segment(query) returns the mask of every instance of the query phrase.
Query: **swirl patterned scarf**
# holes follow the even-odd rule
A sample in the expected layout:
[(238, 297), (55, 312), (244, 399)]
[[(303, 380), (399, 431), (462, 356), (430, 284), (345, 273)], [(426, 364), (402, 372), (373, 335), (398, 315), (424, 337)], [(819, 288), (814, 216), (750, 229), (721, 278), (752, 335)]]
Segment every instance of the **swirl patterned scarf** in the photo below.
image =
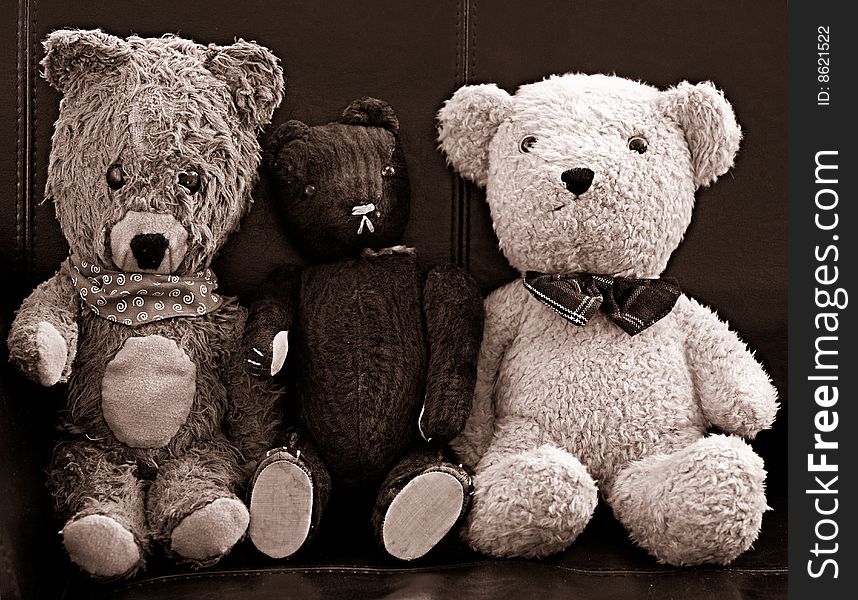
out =
[(129, 273), (105, 270), (97, 265), (73, 255), (62, 265), (83, 303), (95, 314), (110, 321), (133, 327), (147, 323), (171, 318), (200, 316), (219, 309), (222, 305), (222, 298), (214, 293), (217, 288), (217, 279), (210, 269), (191, 275), (167, 275), (151, 273)]

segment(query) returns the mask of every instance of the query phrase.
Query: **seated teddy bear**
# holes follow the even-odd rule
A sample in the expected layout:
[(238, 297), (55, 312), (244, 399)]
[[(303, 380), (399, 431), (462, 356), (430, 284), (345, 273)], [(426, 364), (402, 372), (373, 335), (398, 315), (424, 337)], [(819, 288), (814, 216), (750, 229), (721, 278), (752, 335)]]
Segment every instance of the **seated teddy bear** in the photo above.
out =
[[(737, 336), (709, 310), (681, 293), (675, 281), (659, 278), (690, 222), (697, 188), (711, 184), (731, 167), (742, 135), (729, 102), (710, 84), (682, 84), (665, 91), (619, 77), (569, 74), (522, 86), (513, 96), (493, 85), (466, 86), (457, 91), (439, 112), (439, 140), (451, 166), (484, 188), (501, 250), (523, 277), (499, 288), (487, 298), (485, 328), (472, 415), (454, 446), (475, 469), (473, 506), (463, 536), (477, 550), (495, 556), (543, 556), (565, 549), (588, 524), (600, 491), (634, 540), (661, 561), (672, 564), (729, 563), (756, 540), (765, 506), (763, 462), (739, 436), (750, 437), (772, 425), (778, 405), (771, 381)], [(706, 434), (711, 425), (731, 435)]]
[(46, 386), (68, 382), (66, 408), (48, 476), (66, 550), (75, 564), (96, 579), (129, 576), (142, 568), (154, 542), (172, 558), (196, 567), (216, 562), (244, 536), (250, 516), (239, 496), (246, 479), (244, 461), (252, 462), (270, 447), (278, 421), (278, 393), (267, 384), (246, 375), (238, 348), (246, 314), (234, 298), (219, 295), (210, 263), (249, 206), (259, 160), (258, 128), (267, 123), (282, 97), (283, 77), (278, 61), (266, 48), (240, 40), (230, 46), (205, 46), (177, 37), (121, 39), (98, 31), (63, 30), (52, 33), (45, 42), (44, 75), (63, 95), (51, 149), (46, 196), (52, 199), (71, 254), (56, 274), (36, 288), (20, 307), (8, 338), (10, 359), (25, 375)]
[(402, 234), (409, 216), (410, 189), (397, 116), (388, 104), (370, 97), (352, 102), (338, 122), (313, 127), (291, 120), (276, 130), (266, 151), (266, 162), (276, 181), (278, 204), (288, 234), (314, 266), (282, 268), (267, 281), (252, 306), (245, 335), (249, 363), (258, 375), (276, 375), (289, 354), (286, 402), (296, 410), (298, 422), (284, 444), (260, 464), (252, 483), (249, 536), (258, 549), (273, 558), (289, 557), (303, 546), (320, 520), (332, 490), (349, 494), (352, 504), (366, 492), (375, 497), (372, 522), (379, 545), (393, 557), (409, 561), (425, 555), (454, 527), (469, 505), (470, 474), (453, 460), (444, 443), (460, 432), (468, 416), (476, 377), (476, 363), (482, 332), (482, 298), (467, 272), (450, 265), (423, 271), (413, 249), (394, 245)]

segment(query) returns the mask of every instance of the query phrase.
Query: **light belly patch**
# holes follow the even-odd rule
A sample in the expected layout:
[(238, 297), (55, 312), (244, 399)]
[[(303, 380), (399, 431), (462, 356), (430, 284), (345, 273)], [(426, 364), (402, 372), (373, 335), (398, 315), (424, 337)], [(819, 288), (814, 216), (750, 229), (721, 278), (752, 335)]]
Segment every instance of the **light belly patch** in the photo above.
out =
[(128, 338), (121, 349), (106, 367), (102, 382), (102, 409), (105, 420), (117, 439), (128, 446), (136, 448), (159, 448), (167, 445), (187, 419), (194, 401), (196, 382), (196, 366), (182, 349), (173, 341), (158, 335)]

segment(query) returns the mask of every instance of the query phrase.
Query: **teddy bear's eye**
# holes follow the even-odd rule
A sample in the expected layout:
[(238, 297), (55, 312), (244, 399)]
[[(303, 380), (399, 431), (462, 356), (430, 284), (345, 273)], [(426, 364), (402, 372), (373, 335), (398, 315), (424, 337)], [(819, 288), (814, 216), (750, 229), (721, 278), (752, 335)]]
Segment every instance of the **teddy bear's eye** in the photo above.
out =
[(536, 137), (532, 135), (528, 135), (522, 139), (520, 143), (519, 148), (522, 153), (529, 153), (535, 145), (537, 141)]
[(395, 173), (396, 172), (394, 167), (388, 165), (383, 168), (381, 173), (383, 177), (392, 177)]
[(313, 197), (316, 193), (316, 188), (313, 184), (309, 184), (305, 186), (304, 191), (304, 195), (307, 197)]
[(178, 178), (178, 183), (185, 188), (192, 194), (196, 193), (200, 189), (201, 183), (201, 176), (197, 171), (190, 169), (179, 173)]
[(646, 152), (648, 148), (648, 144), (645, 138), (638, 136), (632, 136), (628, 141), (628, 148), (633, 151), (642, 154)]
[(125, 182), (125, 174), (122, 165), (118, 163), (113, 163), (108, 169), (106, 175), (106, 180), (109, 187), (114, 190), (117, 190), (124, 186)]

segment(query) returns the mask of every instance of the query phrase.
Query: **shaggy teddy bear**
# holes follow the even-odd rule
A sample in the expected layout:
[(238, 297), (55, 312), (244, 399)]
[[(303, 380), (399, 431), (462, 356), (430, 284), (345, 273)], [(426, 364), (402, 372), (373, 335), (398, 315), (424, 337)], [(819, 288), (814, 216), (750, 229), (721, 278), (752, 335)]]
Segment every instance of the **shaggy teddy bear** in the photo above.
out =
[(274, 375), (284, 364), (288, 343), (288, 402), (297, 414), (297, 426), (289, 433), (285, 447), (273, 450), (254, 476), (250, 501), (250, 538), (261, 552), (278, 559), (299, 551), (318, 524), (332, 490), (348, 494), (353, 505), (365, 492), (376, 498), (371, 521), (379, 543), (391, 556), (408, 561), (426, 555), (458, 521), (469, 503), (470, 475), (452, 458), (444, 443), (460, 432), (468, 416), (476, 377), (476, 364), (482, 332), (482, 298), (468, 273), (451, 265), (422, 270), (413, 249), (396, 245), (408, 221), (410, 190), (397, 116), (387, 103), (367, 97), (351, 103), (337, 122), (311, 127), (293, 120), (278, 128), (266, 150), (266, 160), (276, 182), (278, 205), (290, 238), (313, 264), (304, 268), (288, 267), (273, 274), (252, 306), (246, 330), (249, 363), (258, 375)]
[[(473, 412), (454, 446), (475, 469), (473, 508), (463, 534), (478, 551), (497, 556), (544, 556), (567, 548), (589, 521), (600, 491), (633, 539), (661, 561), (674, 564), (729, 563), (756, 540), (765, 506), (763, 462), (743, 440), (772, 425), (777, 408), (776, 390), (746, 347), (713, 312), (681, 293), (676, 281), (659, 278), (690, 222), (697, 188), (709, 185), (732, 166), (742, 136), (730, 104), (711, 83), (683, 84), (664, 91), (617, 76), (569, 74), (522, 86), (513, 96), (491, 84), (460, 88), (439, 112), (439, 141), (452, 167), (485, 189), (501, 250), (523, 277), (494, 291), (486, 300), (486, 329), (481, 351)], [(725, 434), (706, 434), (711, 426)]]
[(24, 375), (46, 386), (67, 381), (67, 405), (60, 422), (64, 433), (54, 451), (48, 477), (58, 515), (65, 523), (60, 534), (72, 562), (97, 579), (129, 576), (141, 568), (154, 541), (173, 559), (196, 566), (214, 563), (244, 536), (250, 515), (237, 495), (245, 473), (242, 462), (257, 458), (270, 446), (278, 418), (277, 395), (267, 384), (247, 377), (238, 348), (246, 315), (234, 298), (219, 295), (210, 262), (249, 206), (260, 155), (256, 134), (282, 99), (283, 77), (276, 57), (263, 47), (240, 40), (230, 46), (205, 46), (177, 37), (121, 39), (98, 31), (60, 30), (45, 40), (44, 76), (63, 95), (50, 153), (46, 197), (52, 198), (71, 254), (54, 276), (37, 287), (22, 304), (9, 334), (10, 357)]

